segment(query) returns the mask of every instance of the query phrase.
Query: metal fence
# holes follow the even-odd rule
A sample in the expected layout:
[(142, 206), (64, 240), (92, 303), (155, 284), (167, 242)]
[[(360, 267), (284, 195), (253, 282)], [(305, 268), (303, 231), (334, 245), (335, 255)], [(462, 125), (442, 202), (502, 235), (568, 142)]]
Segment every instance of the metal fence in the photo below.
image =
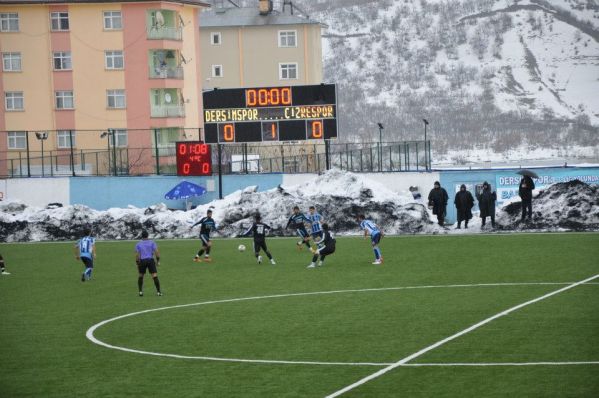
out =
[[(118, 133), (125, 130), (54, 132), (45, 132), (49, 136), (40, 140), (34, 132), (26, 133), (26, 143), (17, 142), (24, 134), (7, 136), (8, 132), (0, 132), (0, 140), (21, 148), (0, 151), (0, 177), (94, 176), (172, 175), (176, 174), (175, 142), (198, 140), (201, 135), (200, 129), (155, 129), (151, 130), (126, 130), (126, 135)], [(320, 173), (332, 167), (355, 172), (390, 172), (431, 170), (430, 143), (425, 141), (344, 143), (333, 141), (299, 141), (279, 143), (211, 144), (213, 171), (226, 174), (265, 173)], [(82, 141), (88, 148), (82, 149)], [(220, 149), (220, 168), (218, 153)]]

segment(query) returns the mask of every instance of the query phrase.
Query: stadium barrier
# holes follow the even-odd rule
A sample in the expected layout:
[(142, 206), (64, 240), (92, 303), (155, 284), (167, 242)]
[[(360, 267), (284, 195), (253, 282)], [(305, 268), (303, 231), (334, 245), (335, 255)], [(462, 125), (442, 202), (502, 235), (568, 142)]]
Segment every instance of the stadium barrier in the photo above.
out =
[[(179, 141), (199, 141), (202, 136), (202, 129), (163, 128), (147, 130), (118, 129), (100, 130), (48, 130), (43, 132), (35, 131), (0, 131), (0, 176), (9, 178), (59, 176), (106, 176), (177, 175), (175, 143)], [(378, 142), (344, 143), (318, 140), (308, 141), (265, 143), (241, 143), (211, 144), (213, 172), (219, 172), (218, 150), (221, 150), (220, 170), (222, 174), (276, 173), (320, 173), (332, 167), (355, 172), (390, 172), (431, 170), (430, 141)]]

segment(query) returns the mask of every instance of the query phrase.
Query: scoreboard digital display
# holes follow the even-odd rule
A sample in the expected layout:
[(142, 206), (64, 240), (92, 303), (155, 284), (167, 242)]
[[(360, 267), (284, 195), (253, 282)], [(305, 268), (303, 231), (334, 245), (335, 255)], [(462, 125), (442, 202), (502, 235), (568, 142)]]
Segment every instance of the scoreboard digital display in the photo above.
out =
[(176, 153), (177, 175), (180, 176), (208, 176), (212, 174), (212, 165), (211, 150), (210, 146), (202, 142), (197, 142), (190, 141), (186, 142), (176, 142)]
[(332, 84), (251, 88), (217, 89), (203, 93), (205, 138), (206, 143), (229, 143), (291, 141), (330, 139), (337, 137), (337, 117), (336, 86)]

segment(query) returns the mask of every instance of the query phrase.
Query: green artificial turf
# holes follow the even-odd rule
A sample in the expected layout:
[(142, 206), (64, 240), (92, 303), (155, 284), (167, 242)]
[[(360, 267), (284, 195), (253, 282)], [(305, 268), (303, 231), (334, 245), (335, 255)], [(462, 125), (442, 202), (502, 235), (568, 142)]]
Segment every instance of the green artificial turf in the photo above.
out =
[[(268, 239), (268, 244), (278, 264), (257, 264), (250, 252), (237, 252), (239, 243), (252, 248), (250, 239), (214, 240), (212, 263), (192, 263), (199, 242), (190, 240), (158, 241), (162, 257), (159, 275), (165, 296), (157, 297), (151, 279), (146, 276), (145, 297), (138, 297), (133, 242), (97, 242), (98, 256), (92, 282), (80, 282), (82, 266), (73, 256), (71, 243), (2, 244), (0, 250), (12, 275), (0, 277), (0, 397), (324, 397), (385, 367), (380, 366), (354, 366), (225, 362), (144, 355), (111, 349), (91, 343), (84, 334), (94, 324), (123, 314), (163, 307), (244, 298), (252, 299), (180, 307), (123, 318), (96, 329), (94, 336), (105, 343), (137, 350), (185, 356), (290, 361), (361, 363), (393, 363), (502, 311), (566, 286), (541, 284), (453, 287), (445, 285), (510, 283), (577, 282), (599, 273), (599, 234), (527, 234), (413, 237), (387, 237), (380, 243), (385, 261), (382, 266), (371, 265), (373, 256), (368, 239), (338, 238), (337, 252), (326, 260), (323, 268), (307, 269), (311, 255), (305, 250), (297, 252), (294, 239)], [(599, 277), (594, 284), (582, 285), (517, 310), (413, 359), (410, 364), (496, 363), (599, 361)], [(599, 364), (554, 366), (447, 366), (399, 367), (346, 393), (347, 397), (547, 397), (552, 396), (599, 397)], [(289, 294), (333, 291), (337, 293), (298, 295)], [(386, 289), (419, 286), (439, 286), (413, 289)]]

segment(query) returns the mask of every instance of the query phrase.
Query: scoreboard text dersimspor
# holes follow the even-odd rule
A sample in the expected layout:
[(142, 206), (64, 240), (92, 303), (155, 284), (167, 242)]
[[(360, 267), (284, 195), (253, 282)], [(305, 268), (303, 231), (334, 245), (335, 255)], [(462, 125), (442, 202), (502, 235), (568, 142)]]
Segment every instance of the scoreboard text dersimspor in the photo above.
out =
[(276, 141), (291, 141), (317, 139), (329, 139), (337, 137), (337, 119), (336, 88), (334, 84), (255, 88), (217, 89), (203, 93), (204, 109), (205, 139), (206, 143), (222, 143)]
[(190, 141), (186, 142), (176, 142), (176, 153), (177, 175), (182, 176), (204, 176), (212, 174), (212, 166), (210, 146), (201, 142), (195, 142)]

